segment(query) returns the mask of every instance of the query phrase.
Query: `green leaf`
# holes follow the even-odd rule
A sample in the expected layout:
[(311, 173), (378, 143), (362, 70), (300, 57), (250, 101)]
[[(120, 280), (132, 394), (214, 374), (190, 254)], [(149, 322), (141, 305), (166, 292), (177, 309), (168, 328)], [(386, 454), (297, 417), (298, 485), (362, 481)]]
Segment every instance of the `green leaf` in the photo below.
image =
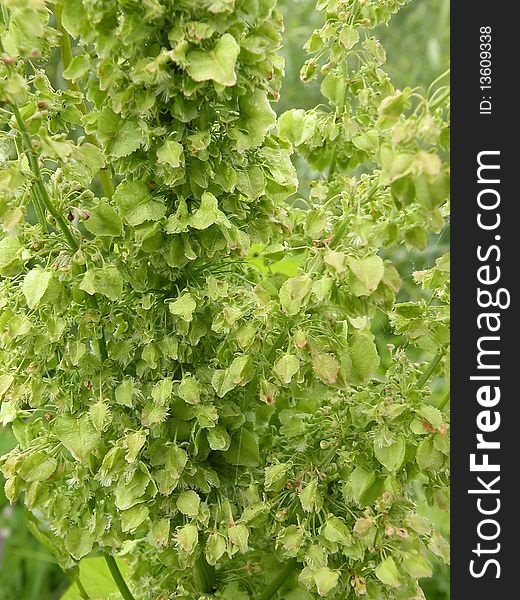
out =
[(364, 496), (375, 482), (376, 478), (375, 471), (369, 471), (361, 467), (356, 467), (349, 479), (350, 485), (354, 499), (362, 505)]
[(356, 335), (350, 344), (348, 350), (348, 355), (350, 359), (350, 364), (347, 370), (347, 378), (350, 384), (360, 384), (366, 382), (371, 374), (379, 366), (380, 360), (375, 343), (370, 339), (363, 335)]
[(227, 548), (226, 538), (219, 533), (214, 532), (209, 534), (206, 542), (205, 549), (205, 556), (208, 563), (213, 566), (217, 563), (224, 554)]
[(184, 292), (178, 299), (173, 302), (169, 303), (169, 310), (171, 314), (178, 316), (187, 322), (192, 321), (193, 317), (193, 313), (197, 306), (195, 301), (189, 292)]
[(102, 151), (97, 147), (89, 143), (84, 143), (80, 146), (75, 146), (72, 150), (70, 158), (63, 166), (64, 173), (73, 180), (83, 184), (87, 189), (94, 177), (104, 165), (104, 161)]
[(372, 255), (361, 259), (349, 258), (348, 264), (352, 272), (355, 277), (352, 282), (352, 290), (355, 295), (360, 296), (367, 296), (371, 294), (375, 291), (382, 279), (384, 274), (384, 264), (382, 258), (376, 255)]
[(382, 127), (390, 127), (396, 123), (406, 107), (411, 90), (407, 89), (404, 91), (399, 91), (395, 94), (388, 96), (382, 100), (378, 110), (380, 117), (379, 122)]
[(256, 199), (264, 194), (266, 187), (266, 180), (262, 169), (253, 165), (246, 169), (237, 172), (237, 179), (236, 186), (238, 190), (245, 194), (249, 198)]
[(143, 504), (139, 504), (121, 512), (121, 528), (123, 532), (132, 532), (147, 519), (149, 514), (149, 510), (147, 506)]
[(281, 138), (297, 146), (308, 141), (314, 133), (317, 122), (317, 113), (313, 111), (308, 113), (302, 109), (293, 109), (283, 113), (278, 120), (278, 131)]
[(334, 571), (327, 567), (320, 567), (314, 574), (314, 581), (316, 585), (319, 596), (327, 596), (337, 585), (339, 581), (339, 573), (336, 571)]
[(249, 530), (244, 523), (237, 523), (230, 526), (228, 530), (228, 538), (232, 545), (237, 547), (240, 552), (243, 553), (247, 552), (248, 548)]
[(80, 289), (91, 295), (98, 293), (105, 296), (110, 300), (115, 301), (120, 299), (123, 291), (123, 280), (119, 271), (116, 266), (109, 265), (101, 268), (90, 268), (85, 274), (79, 286)]
[(199, 385), (195, 377), (189, 375), (185, 375), (179, 385), (178, 390), (178, 394), (183, 400), (189, 404), (195, 405), (200, 403), (200, 390)]
[(170, 520), (167, 518), (163, 518), (156, 521), (154, 521), (150, 530), (148, 534), (147, 538), (150, 544), (154, 546), (156, 549), (161, 550), (167, 547), (169, 541), (170, 527)]
[(251, 364), (250, 357), (246, 355), (242, 355), (235, 358), (229, 368), (215, 371), (212, 377), (211, 383), (213, 388), (219, 397), (223, 397), (230, 391), (239, 385), (244, 385), (250, 380), (251, 372)]
[(88, 22), (88, 18), (85, 9), (81, 0), (64, 0), (60, 3), (62, 7), (62, 22), (65, 29), (72, 37), (77, 38), (82, 35)]
[(161, 219), (165, 215), (166, 209), (164, 203), (158, 201), (154, 201), (145, 184), (138, 181), (122, 181), (116, 189), (114, 196), (114, 200), (118, 207), (121, 215), (126, 222), (131, 226), (136, 226), (148, 221), (156, 221)]
[(117, 386), (115, 390), (115, 398), (117, 403), (125, 406), (132, 407), (133, 405), (134, 383), (133, 378), (128, 378), (124, 380)]
[(237, 140), (237, 151), (241, 153), (249, 149), (257, 147), (263, 142), (267, 133), (276, 124), (276, 114), (272, 108), (265, 92), (261, 90), (256, 90), (252, 93), (241, 96), (239, 101), (240, 109), (240, 117), (236, 124), (230, 132), (230, 136)]
[(257, 466), (260, 462), (260, 454), (257, 436), (243, 427), (238, 430), (232, 438), (229, 449), (223, 455), (226, 461), (233, 465), (245, 466), (252, 467)]
[(283, 383), (288, 384), (290, 383), (293, 377), (299, 371), (300, 365), (300, 361), (297, 356), (293, 355), (286, 354), (279, 358), (275, 363), (273, 369), (275, 373)]
[(135, 471), (129, 482), (125, 479), (120, 479), (117, 484), (114, 495), (116, 507), (120, 510), (126, 510), (146, 500), (145, 494), (150, 483), (150, 475), (143, 465), (141, 464), (140, 468)]
[(31, 482), (44, 481), (50, 478), (54, 472), (58, 464), (56, 460), (45, 453), (45, 452), (41, 451), (29, 455), (25, 458), (23, 460), (18, 470), (18, 474), (24, 481)]
[(158, 163), (166, 164), (174, 168), (178, 168), (184, 165), (184, 150), (181, 144), (172, 140), (167, 140), (157, 151)]
[(155, 401), (161, 405), (163, 405), (170, 400), (172, 394), (173, 386), (173, 382), (171, 378), (164, 378), (155, 384), (153, 388), (151, 393), (152, 397)]
[(430, 405), (425, 405), (419, 409), (418, 414), (428, 421), (433, 427), (438, 429), (443, 423), (443, 415), (441, 411), (435, 407)]
[(185, 450), (178, 446), (174, 445), (169, 447), (166, 455), (166, 468), (177, 476), (181, 475), (188, 461), (188, 456)]
[(328, 353), (314, 353), (312, 357), (312, 363), (314, 371), (323, 382), (329, 385), (333, 385), (337, 382), (337, 377), (340, 365), (334, 356)]
[(195, 50), (188, 53), (187, 58), (188, 63), (187, 70), (191, 78), (198, 82), (212, 80), (224, 86), (232, 86), (236, 84), (236, 79), (235, 66), (240, 51), (240, 47), (232, 35), (226, 33), (219, 38), (212, 50)]
[(91, 233), (97, 236), (120, 237), (123, 233), (123, 225), (119, 216), (113, 208), (107, 203), (101, 200), (100, 200), (95, 208), (90, 211), (90, 216), (84, 223), (85, 229)]
[(103, 146), (108, 154), (115, 158), (121, 158), (127, 156), (142, 146), (146, 139), (145, 133), (138, 121), (134, 119), (124, 118), (112, 111), (110, 107), (106, 106), (103, 110), (96, 114), (97, 128), (97, 135)]
[[(222, 592), (221, 600), (249, 600), (250, 596), (247, 592), (243, 591), (238, 582), (235, 581), (227, 585), (226, 585)], [(229, 2), (229, 0), (218, 0), (212, 4), (216, 4), (222, 2)]]
[(341, 32), (339, 36), (339, 42), (346, 50), (350, 50), (354, 45), (358, 43), (360, 38), (359, 34), (357, 30), (354, 26), (348, 24), (344, 24), (342, 28)]
[(94, 540), (93, 535), (88, 528), (80, 526), (70, 526), (65, 537), (65, 547), (74, 559), (79, 560), (91, 552), (93, 548)]
[(189, 524), (179, 528), (178, 527), (177, 534), (179, 545), (183, 551), (189, 554), (193, 553), (198, 544), (198, 531), (196, 525)]
[(299, 275), (289, 279), (281, 286), (279, 293), (280, 303), (284, 312), (289, 316), (293, 316), (299, 313), (301, 308), (305, 306), (309, 300), (312, 289), (312, 278), (308, 275)]
[(125, 456), (125, 460), (129, 463), (133, 463), (137, 458), (141, 450), (146, 442), (147, 436), (144, 431), (138, 431), (136, 432), (128, 433), (125, 437), (125, 441), (127, 449), (127, 452)]
[(421, 441), (418, 446), (416, 452), (416, 460), (421, 471), (434, 471), (440, 469), (444, 461), (443, 454), (438, 450), (434, 448), (432, 440), (428, 437)]
[(31, 310), (37, 307), (44, 295), (48, 287), (53, 275), (52, 271), (47, 271), (36, 268), (28, 272), (24, 278), (22, 286), (22, 290), (28, 305)]
[(400, 587), (399, 571), (392, 557), (388, 557), (383, 561), (381, 562), (375, 570), (375, 575), (380, 581), (386, 585), (393, 587)]
[(329, 516), (323, 527), (322, 532), (324, 536), (328, 541), (346, 546), (352, 545), (353, 539), (351, 534), (346, 524), (339, 518), (335, 516)]
[(295, 557), (305, 541), (305, 530), (302, 526), (290, 525), (288, 527), (282, 528), (277, 537), (277, 546), (281, 545), (284, 549), (284, 556), (289, 557)]
[(446, 564), (450, 564), (450, 546), (448, 542), (444, 538), (444, 537), (437, 532), (433, 532), (432, 537), (428, 545), (428, 549), (434, 554), (438, 557)]
[(3, 237), (0, 241), (0, 275), (10, 276), (16, 273), (20, 255), (23, 247), (17, 237)]
[(212, 225), (217, 223), (229, 228), (231, 225), (224, 213), (218, 209), (218, 202), (215, 196), (208, 192), (204, 192), (201, 199), (201, 205), (193, 214), (190, 219), (189, 224), (192, 228), (201, 230), (206, 229)]
[(286, 463), (281, 463), (270, 466), (265, 469), (265, 489), (268, 490), (278, 491), (283, 488), (287, 480), (286, 475), (290, 468), (290, 464)]
[(345, 264), (345, 254), (342, 252), (333, 251), (329, 251), (324, 257), (324, 262), (329, 265), (339, 274), (343, 273), (346, 269)]
[(190, 217), (186, 202), (181, 196), (178, 200), (176, 212), (168, 217), (164, 229), (165, 232), (169, 234), (174, 234), (188, 231), (188, 226)]
[(402, 562), (402, 567), (405, 572), (409, 574), (412, 578), (417, 579), (425, 577), (431, 577), (433, 573), (430, 563), (419, 553), (405, 553)]
[(207, 437), (210, 448), (215, 451), (224, 451), (228, 449), (231, 442), (230, 437), (228, 433), (223, 427), (217, 426), (218, 427), (211, 428), (207, 430)]
[(318, 489), (318, 483), (316, 479), (312, 479), (309, 483), (306, 484), (304, 488), (299, 497), (300, 501), (302, 507), (305, 512), (312, 512), (317, 511), (321, 508), (322, 502)]
[(119, 158), (127, 156), (139, 148), (140, 148), (143, 143), (143, 134), (137, 121), (131, 120), (127, 120), (118, 128), (108, 148), (111, 155), (116, 158)]
[(89, 412), (89, 416), (94, 427), (98, 432), (102, 432), (106, 427), (110, 421), (111, 416), (109, 407), (107, 403), (102, 400), (99, 400), (90, 407)]
[(402, 465), (405, 457), (406, 445), (404, 436), (398, 435), (392, 444), (387, 446), (380, 446), (375, 443), (374, 446), (374, 453), (379, 462), (391, 472), (396, 472)]
[(183, 514), (187, 516), (197, 516), (199, 512), (200, 506), (200, 498), (196, 492), (192, 490), (188, 490), (183, 492), (182, 492), (177, 500), (176, 505), (179, 511)]
[(100, 433), (93, 426), (88, 415), (85, 414), (79, 417), (64, 415), (56, 417), (54, 424), (53, 431), (65, 448), (70, 451), (76, 460), (81, 461), (85, 460), (88, 456), (98, 445), (101, 439)]
[(161, 405), (155, 402), (151, 401), (145, 404), (145, 406), (141, 414), (141, 422), (143, 426), (148, 427), (163, 422), (166, 418), (168, 411), (167, 407)]
[(90, 61), (88, 55), (84, 54), (80, 54), (74, 57), (73, 57), (68, 67), (64, 70), (62, 74), (65, 79), (72, 80), (77, 80), (84, 76), (91, 68)]

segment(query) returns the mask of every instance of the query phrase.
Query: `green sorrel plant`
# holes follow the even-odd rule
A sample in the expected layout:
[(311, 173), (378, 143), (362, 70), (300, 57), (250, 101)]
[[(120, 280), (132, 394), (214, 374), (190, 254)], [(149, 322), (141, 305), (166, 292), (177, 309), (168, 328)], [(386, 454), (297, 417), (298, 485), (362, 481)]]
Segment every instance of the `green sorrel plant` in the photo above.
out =
[[(270, 103), (278, 99), (284, 70), (280, 54), (282, 19), (273, 0), (1, 0), (0, 159), (0, 358), (1, 423), (11, 425), (19, 445), (2, 459), (6, 494), (13, 503), (22, 494), (32, 532), (55, 553), (62, 567), (76, 578), (82, 557), (104, 554), (123, 599), (193, 598), (304, 600), (317, 597), (407, 600), (423, 598), (417, 579), (430, 575), (429, 552), (448, 560), (447, 543), (415, 509), (420, 494), (442, 509), (447, 507), (448, 401), (436, 402), (431, 381), (447, 369), (449, 257), (441, 256), (432, 269), (415, 274), (411, 291), (395, 303), (401, 276), (391, 260), (397, 248), (424, 249), (429, 237), (445, 228), (448, 191), (448, 89), (439, 78), (428, 91), (395, 89), (382, 67), (386, 54), (372, 32), (405, 3), (398, 0), (319, 0), (324, 25), (308, 40), (309, 59), (300, 73), (304, 82), (319, 79), (324, 102), (311, 111), (290, 110), (277, 119)], [(386, 368), (380, 366), (381, 330), (374, 338), (373, 320), (387, 314), (397, 340)], [(52, 85), (44, 66), (60, 51), (64, 89)], [(290, 154), (314, 179), (300, 189)], [(78, 578), (79, 597), (90, 597)], [(127, 567), (122, 577), (116, 558)]]

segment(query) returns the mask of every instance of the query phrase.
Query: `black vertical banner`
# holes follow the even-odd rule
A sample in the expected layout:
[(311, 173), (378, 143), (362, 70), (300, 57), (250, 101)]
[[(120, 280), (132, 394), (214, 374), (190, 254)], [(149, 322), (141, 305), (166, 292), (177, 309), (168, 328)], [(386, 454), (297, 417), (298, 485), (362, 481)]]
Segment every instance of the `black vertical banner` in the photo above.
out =
[(515, 380), (520, 369), (517, 341), (520, 331), (517, 315), (518, 301), (512, 287), (519, 274), (520, 233), (517, 208), (520, 200), (517, 182), (520, 171), (519, 151), (515, 149), (519, 129), (517, 80), (520, 37), (513, 14), (514, 4), (490, 4), (481, 0), (464, 2), (452, 1), (452, 225), (451, 234), (452, 256), (452, 496), (451, 519), (452, 565), (452, 600), (502, 599), (518, 597), (518, 540), (520, 534), (517, 485), (520, 481), (520, 422), (517, 417), (520, 395)]

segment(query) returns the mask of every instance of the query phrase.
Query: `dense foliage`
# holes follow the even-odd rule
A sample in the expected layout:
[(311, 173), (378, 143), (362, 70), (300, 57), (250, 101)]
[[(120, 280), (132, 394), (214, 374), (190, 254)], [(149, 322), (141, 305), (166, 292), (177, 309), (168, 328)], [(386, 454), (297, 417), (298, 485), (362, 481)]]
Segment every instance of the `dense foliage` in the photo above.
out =
[[(312, 110), (288, 109), (278, 120), (271, 104), (279, 98), (284, 67), (279, 50), (283, 22), (275, 0), (62, 0), (2, 0), (0, 213), (3, 231), (0, 241), (0, 420), (11, 426), (19, 445), (1, 460), (9, 500), (23, 496), (32, 532), (75, 577), (80, 558), (101, 553), (127, 564), (127, 583), (137, 599), (219, 597), (227, 600), (320, 598), (423, 599), (417, 579), (430, 575), (429, 553), (448, 559), (447, 543), (415, 509), (420, 486), (431, 504), (447, 509), (448, 420), (443, 407), (431, 402), (431, 379), (447, 369), (449, 257), (441, 256), (432, 269), (415, 273), (414, 280), (426, 293), (397, 299), (401, 277), (390, 259), (393, 248), (423, 249), (445, 226), (449, 185), (449, 91), (440, 79), (427, 90), (396, 89), (383, 69), (386, 54), (371, 30), (387, 22), (403, 0), (319, 0), (320, 23), (305, 46), (309, 57), (300, 74), (304, 83), (319, 80), (323, 101)], [(400, 344), (390, 349), (390, 364), (382, 370), (372, 324), (384, 312)], [(54, 88), (43, 67), (59, 45), (68, 90)], [(316, 177), (301, 186), (291, 159)]]

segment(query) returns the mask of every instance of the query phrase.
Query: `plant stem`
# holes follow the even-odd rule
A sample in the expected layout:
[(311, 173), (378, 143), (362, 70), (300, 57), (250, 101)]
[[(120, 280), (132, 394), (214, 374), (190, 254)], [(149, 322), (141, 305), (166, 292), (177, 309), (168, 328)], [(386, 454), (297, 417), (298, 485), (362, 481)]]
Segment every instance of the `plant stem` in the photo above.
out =
[(135, 600), (127, 585), (114, 557), (110, 555), (105, 555), (105, 560), (116, 585), (124, 600)]
[(447, 392), (447, 393), (439, 405), (437, 406), (438, 410), (442, 410), (446, 407), (450, 400), (450, 392)]
[(39, 222), (44, 232), (46, 233), (48, 229), (43, 208), (39, 197), (34, 187), (30, 190), (33, 198), (33, 206), (37, 216)]
[(100, 352), (100, 353), (102, 360), (106, 360), (108, 357), (106, 342), (105, 330), (103, 327), (102, 331), (102, 335), (99, 342)]
[(295, 570), (297, 563), (295, 560), (290, 560), (284, 567), (271, 583), (264, 590), (257, 600), (269, 600), (274, 597), (276, 593), (283, 584), (294, 570)]
[(215, 568), (209, 565), (204, 557), (200, 557), (196, 562), (193, 568), (193, 575), (196, 591), (203, 593), (213, 593), (215, 588)]
[(13, 103), (11, 106), (18, 126), (20, 130), (25, 143), (27, 156), (35, 179), (34, 184), (39, 198), (48, 211), (52, 215), (63, 234), (70, 248), (75, 251), (79, 249), (79, 244), (73, 235), (68, 225), (63, 217), (53, 204), (44, 185), (39, 165), (38, 158), (35, 154), (32, 144), (31, 138), (19, 111), (18, 107)]
[[(60, 47), (63, 66), (63, 70), (67, 69), (71, 62), (73, 57), (71, 41), (69, 34), (64, 28), (62, 24), (62, 7), (57, 5), (56, 7), (55, 14), (57, 27), (61, 34), (61, 40)], [(113, 183), (110, 176), (106, 168), (102, 167), (99, 172), (99, 176), (104, 193), (109, 199), (113, 197), (114, 191)], [(89, 114), (84, 99), (80, 85), (73, 81), (67, 79), (67, 85), (69, 89), (82, 95), (82, 100), (79, 105), (79, 109), (83, 115)], [(86, 138), (89, 143), (99, 148), (99, 143), (96, 137), (91, 134), (86, 134)]]
[(445, 90), (440, 93), (437, 97), (433, 96), (432, 100), (428, 105), (430, 109), (431, 110), (435, 108), (439, 105), (442, 104), (443, 101), (450, 96), (450, 87), (447, 87)]
[[(44, 232), (47, 233), (48, 231), (47, 223), (44, 210), (43, 205), (35, 187), (31, 184), (31, 194), (33, 201), (33, 206), (41, 226)], [(17, 152), (19, 158), (24, 152), (23, 148), (18, 139), (16, 139), (15, 144)]]
[(438, 352), (430, 363), (428, 367), (421, 377), (417, 383), (417, 388), (422, 389), (427, 382), (434, 371), (443, 357), (446, 351), (446, 347), (442, 347)]
[(90, 597), (87, 592), (80, 580), (80, 579), (78, 575), (74, 580), (78, 589), (80, 595), (83, 599), (84, 600), (90, 600)]

